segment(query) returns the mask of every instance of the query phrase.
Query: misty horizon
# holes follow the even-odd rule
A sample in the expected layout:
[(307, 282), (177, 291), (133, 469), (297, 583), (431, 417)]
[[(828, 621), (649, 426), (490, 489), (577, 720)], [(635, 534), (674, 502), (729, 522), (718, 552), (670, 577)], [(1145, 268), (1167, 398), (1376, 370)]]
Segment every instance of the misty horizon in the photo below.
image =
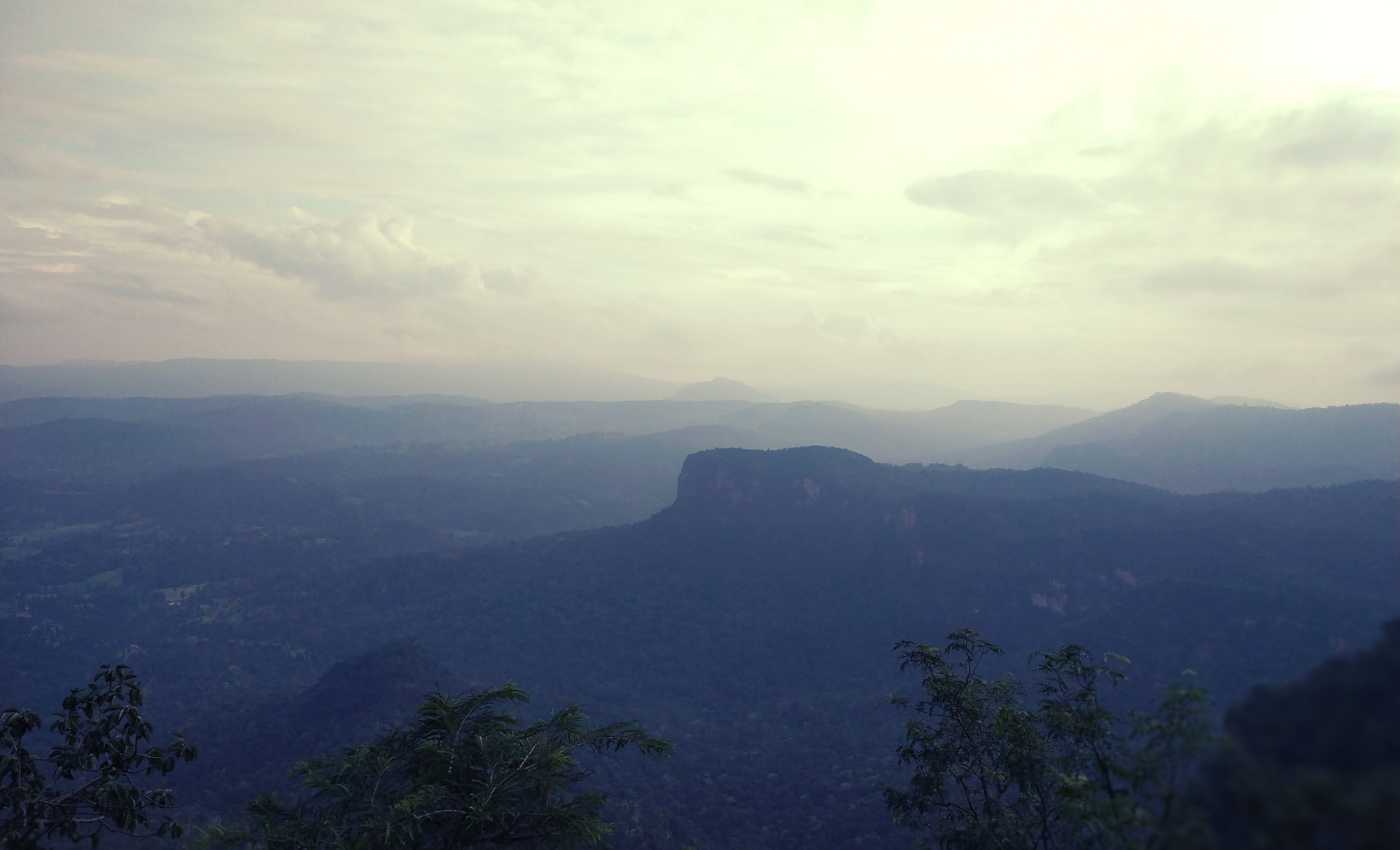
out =
[[(154, 361), (83, 359), (30, 363), (0, 363), (0, 377), (7, 370), (17, 375), (40, 374), (50, 376), (35, 383), (19, 379), (13, 388), (0, 379), (0, 397), (21, 398), (30, 395), (170, 395), (184, 397), (237, 394), (266, 395), (297, 393), (351, 396), (470, 395), (489, 402), (604, 401), (691, 399), (788, 403), (799, 402), (841, 403), (879, 410), (904, 411), (934, 410), (961, 402), (998, 402), (1033, 405), (1057, 405), (1100, 411), (1123, 407), (1157, 396), (1186, 396), (1223, 404), (1304, 408), (1335, 406), (1316, 397), (1268, 398), (1247, 392), (1209, 394), (1179, 387), (1149, 388), (1139, 395), (1064, 397), (1047, 388), (1043, 393), (1008, 397), (935, 383), (867, 383), (845, 386), (829, 383), (790, 386), (757, 385), (732, 375), (715, 375), (684, 381), (541, 360), (522, 362), (287, 360), (272, 358), (236, 358), (181, 357)], [(85, 370), (128, 374), (135, 383), (100, 388), (92, 375), (68, 385), (60, 376)], [(177, 379), (178, 392), (149, 375), (184, 368), (196, 371)], [(1393, 403), (1400, 395), (1379, 395), (1345, 404)], [(200, 384), (195, 376), (202, 366), (217, 370), (209, 385)]]

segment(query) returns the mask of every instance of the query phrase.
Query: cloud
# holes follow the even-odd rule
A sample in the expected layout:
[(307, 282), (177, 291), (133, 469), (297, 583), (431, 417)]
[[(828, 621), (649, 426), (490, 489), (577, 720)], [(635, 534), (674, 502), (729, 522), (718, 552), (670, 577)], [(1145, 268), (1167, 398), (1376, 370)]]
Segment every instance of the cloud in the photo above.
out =
[(1080, 213), (1098, 206), (1098, 200), (1087, 188), (1075, 181), (1047, 175), (984, 170), (925, 178), (906, 188), (906, 197), (915, 204), (954, 212), (969, 216), (995, 218)]
[(762, 284), (785, 284), (792, 282), (792, 276), (789, 272), (777, 268), (757, 266), (748, 266), (726, 269), (721, 273), (728, 279), (749, 283)]
[(730, 169), (725, 172), (731, 178), (744, 184), (789, 194), (805, 195), (810, 193), (811, 187), (804, 181), (755, 170), (742, 168)]
[(492, 268), (483, 270), (480, 275), (483, 286), (494, 292), (510, 295), (522, 295), (527, 294), (534, 284), (534, 276), (530, 271), (510, 268)]
[(23, 318), (19, 307), (13, 303), (5, 294), (0, 293), (0, 327), (20, 324)]
[(129, 274), (115, 274), (93, 279), (85, 284), (84, 288), (100, 292), (106, 295), (130, 301), (153, 303), (181, 306), (196, 306), (206, 303), (203, 299), (184, 293), (154, 285), (141, 276)]
[(1371, 381), (1375, 384), (1383, 386), (1400, 388), (1400, 361), (1389, 367), (1381, 369), (1376, 371), (1371, 374)]
[(1390, 110), (1367, 108), (1353, 100), (1335, 100), (1309, 109), (1293, 111), (1276, 119), (1268, 129), (1268, 135), (1277, 138), (1272, 151), (1272, 158), (1283, 165), (1305, 168), (1322, 168), (1353, 164), (1368, 165), (1385, 165), (1393, 163), (1400, 154), (1400, 121)]
[(78, 273), (83, 268), (76, 263), (66, 262), (58, 262), (56, 263), (37, 263), (29, 266), (29, 270), (40, 274), (57, 275), (69, 275)]
[(779, 225), (759, 228), (754, 232), (758, 238), (770, 242), (812, 248), (829, 249), (833, 247), (831, 243), (819, 237), (812, 228), (804, 227)]
[(92, 205), (82, 207), (80, 211), (83, 215), (110, 221), (149, 225), (159, 228), (167, 228), (184, 224), (189, 221), (189, 215), (168, 207), (143, 202), (142, 200), (118, 194), (108, 194), (101, 197)]
[(868, 336), (870, 332), (870, 322), (865, 316), (848, 314), (834, 314), (826, 317), (821, 324), (821, 330), (833, 336), (847, 340), (859, 339)]
[(381, 218), (370, 213), (335, 222), (310, 221), (286, 228), (255, 228), (206, 216), (194, 225), (209, 243), (235, 257), (277, 274), (306, 282), (325, 299), (393, 299), (450, 294), (474, 284), (473, 268), (467, 263), (435, 256), (414, 242), (411, 221), (400, 218)]
[(1143, 284), (1146, 289), (1161, 292), (1188, 293), (1231, 293), (1252, 292), (1268, 285), (1271, 277), (1261, 269), (1225, 259), (1213, 258), (1171, 264), (1151, 272), (1146, 276)]
[(0, 151), (0, 180), (17, 180), (26, 178), (32, 176), (30, 170), (23, 167), (17, 160)]
[(1142, 289), (1162, 294), (1236, 295), (1276, 299), (1282, 296), (1309, 298), (1336, 298), (1343, 295), (1381, 297), (1400, 291), (1400, 274), (1396, 265), (1400, 250), (1384, 245), (1378, 250), (1360, 252), (1348, 257), (1303, 257), (1290, 261), (1252, 264), (1221, 257), (1166, 263), (1142, 275)]
[(76, 271), (76, 265), (89, 254), (89, 245), (41, 221), (10, 218), (0, 221), (0, 274), (11, 273), (32, 276), (38, 274), (44, 275), (67, 274)]

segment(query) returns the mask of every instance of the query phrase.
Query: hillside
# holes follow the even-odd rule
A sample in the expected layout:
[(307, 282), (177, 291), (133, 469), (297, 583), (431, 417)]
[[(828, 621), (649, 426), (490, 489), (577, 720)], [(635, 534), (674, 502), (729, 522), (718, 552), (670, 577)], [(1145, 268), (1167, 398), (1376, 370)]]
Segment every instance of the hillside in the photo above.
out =
[[(1256, 495), (1186, 497), (1069, 471), (983, 472), (954, 467), (881, 465), (851, 451), (808, 448), (773, 452), (714, 449), (686, 459), (672, 506), (636, 525), (556, 535), (503, 546), (374, 560), (332, 539), (280, 550), (256, 539), (210, 540), (221, 558), (179, 557), (158, 570), (139, 554), (60, 584), (54, 572), (14, 571), (4, 594), (21, 605), (0, 618), (0, 639), (10, 648), (0, 674), (23, 694), (52, 695), (100, 660), (121, 658), (140, 665), (159, 711), (195, 719), (189, 734), (230, 722), (228, 712), (310, 688), (335, 662), (408, 638), (465, 685), (520, 681), (543, 708), (573, 699), (600, 715), (639, 718), (677, 745), (672, 761), (600, 774), (616, 790), (615, 819), (627, 825), (621, 846), (690, 843), (703, 847), (795, 847), (891, 840), (878, 789), (892, 773), (898, 717), (884, 703), (900, 684), (888, 648), (899, 638), (936, 639), (954, 627), (972, 624), (1008, 647), (1010, 659), (1069, 638), (1138, 658), (1125, 699), (1140, 700), (1184, 667), (1196, 668), (1222, 705), (1253, 684), (1290, 678), (1342, 646), (1363, 644), (1400, 602), (1399, 484), (1372, 483)], [(207, 788), (190, 791), (205, 812), (239, 802)], [(84, 559), (71, 543), (52, 569)]]

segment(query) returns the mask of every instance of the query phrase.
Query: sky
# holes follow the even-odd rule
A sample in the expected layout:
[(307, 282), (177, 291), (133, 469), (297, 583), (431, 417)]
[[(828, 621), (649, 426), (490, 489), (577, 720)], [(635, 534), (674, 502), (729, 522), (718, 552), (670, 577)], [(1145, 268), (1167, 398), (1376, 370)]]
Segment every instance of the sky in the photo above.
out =
[(1400, 6), (1391, 2), (1023, 2), (415, 2), (8, 0), (0, 5), (0, 363), (25, 364), (82, 359), (142, 360), (189, 356), (444, 362), (551, 361), (683, 382), (722, 375), (795, 393), (907, 408), (954, 396), (1112, 406), (1158, 391), (1261, 397), (1301, 405), (1400, 400), (1400, 50)]

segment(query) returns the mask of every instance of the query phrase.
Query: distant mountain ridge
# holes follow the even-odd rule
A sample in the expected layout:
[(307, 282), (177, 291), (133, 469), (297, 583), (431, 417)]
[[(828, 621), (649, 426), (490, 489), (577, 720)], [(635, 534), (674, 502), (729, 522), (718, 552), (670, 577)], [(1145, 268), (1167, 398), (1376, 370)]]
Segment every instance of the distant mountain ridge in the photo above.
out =
[(1130, 406), (1030, 438), (972, 450), (961, 458), (972, 466), (1024, 468), (1051, 466), (1125, 479), (1186, 493), (1335, 484), (1353, 480), (1400, 478), (1400, 404), (1379, 404), (1297, 409), (1257, 404), (1225, 404), (1184, 395), (1161, 393)]
[(189, 358), (142, 362), (82, 362), (32, 366), (0, 366), (0, 401), (43, 396), (124, 397), (128, 396), (201, 397), (215, 395), (278, 395), (311, 393), (356, 396), (433, 394), (479, 396), (501, 402), (524, 400), (641, 400), (666, 398), (677, 389), (674, 383), (568, 364), (528, 363), (409, 363)]
[[(158, 398), (33, 398), (0, 403), (0, 471), (51, 470), (55, 476), (80, 479), (98, 472), (120, 479), (140, 478), (182, 467), (341, 448), (411, 444), (436, 444), (471, 449), (605, 432), (633, 436), (708, 427), (725, 435), (723, 445), (776, 448), (813, 444), (842, 445), (893, 462), (929, 462), (999, 439), (1030, 435), (1089, 416), (1090, 412), (1071, 408), (968, 402), (924, 412), (877, 411), (828, 402), (758, 403), (733, 400), (672, 400), (604, 402), (520, 402), (497, 404), (466, 398), (337, 398), (301, 394), (281, 396), (226, 396), (180, 399)], [(73, 453), (73, 440), (62, 437), (80, 419), (92, 446), (111, 444), (118, 435), (139, 450), (98, 463), (87, 452)], [(160, 435), (183, 434), (186, 442), (171, 440), (167, 451), (160, 452)]]
[(753, 402), (738, 400), (685, 400), (492, 403), (469, 397), (224, 396), (192, 398), (33, 398), (0, 403), (0, 474), (61, 480), (138, 481), (181, 468), (344, 448), (435, 444), (465, 450), (591, 434), (638, 436), (698, 428), (712, 428), (719, 447), (770, 449), (818, 445), (844, 447), (882, 462), (964, 464), (980, 468), (1060, 467), (1187, 493), (1317, 485), (1400, 477), (1400, 405), (1383, 404), (1301, 409), (1223, 403), (1163, 392), (1121, 409), (1099, 415), (1077, 408), (968, 400), (925, 411), (883, 411), (832, 402)]

